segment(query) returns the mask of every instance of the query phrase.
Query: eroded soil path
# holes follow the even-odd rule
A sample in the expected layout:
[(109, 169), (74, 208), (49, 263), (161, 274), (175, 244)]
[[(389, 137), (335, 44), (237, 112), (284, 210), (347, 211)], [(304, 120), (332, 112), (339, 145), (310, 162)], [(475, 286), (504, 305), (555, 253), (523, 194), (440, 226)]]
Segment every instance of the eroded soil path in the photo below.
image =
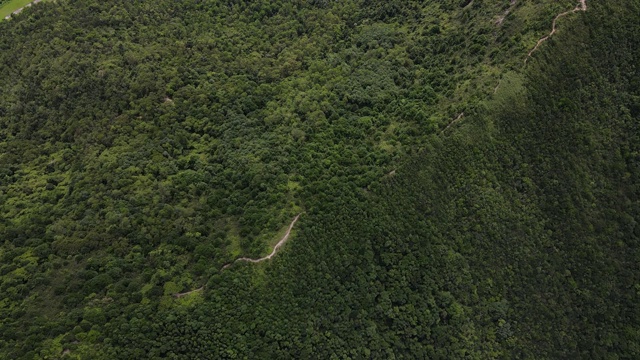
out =
[(528, 60), (534, 52), (538, 49), (541, 44), (547, 40), (553, 35), (555, 34), (557, 21), (560, 18), (573, 13), (580, 11), (586, 11), (587, 7), (586, 0), (580, 0), (580, 3), (576, 5), (576, 7), (572, 10), (567, 11), (557, 15), (553, 20), (552, 25), (552, 29), (550, 33), (544, 37), (539, 40), (538, 41), (534, 48), (530, 51), (525, 59), (525, 65)]
[(453, 125), (459, 121), (464, 117), (464, 112), (462, 112), (452, 121), (440, 132), (440, 135), (442, 135)]
[(224, 269), (228, 267), (234, 263), (240, 261), (244, 261), (248, 262), (257, 263), (267, 260), (271, 259), (277, 252), (280, 247), (288, 240), (290, 233), (293, 227), (298, 220), (301, 214), (298, 214), (293, 220), (290, 225), (282, 239), (275, 245), (272, 252), (268, 255), (264, 257), (256, 259), (249, 258), (243, 257), (237, 259), (233, 262), (224, 266), (222, 269)]
[(182, 293), (177, 293), (173, 295), (174, 297), (179, 298), (183, 297), (196, 292), (202, 291), (204, 288), (204, 286), (200, 286), (202, 287), (186, 292)]
[(511, 0), (510, 5), (510, 7), (506, 10), (505, 11), (502, 16), (499, 17), (495, 22), (496, 25), (501, 26), (505, 19), (510, 13), (516, 4), (516, 0)]
[[(280, 240), (274, 247), (271, 253), (264, 257), (255, 259), (251, 258), (245, 257), (238, 258), (232, 262), (225, 265), (221, 268), (221, 271), (226, 269), (230, 267), (238, 261), (242, 261), (256, 263), (271, 259), (277, 253), (280, 248), (289, 238), (292, 230), (295, 224), (298, 220), (302, 214), (302, 213), (296, 216), (292, 221), (283, 237)], [(200, 287), (200, 288), (186, 292), (173, 294), (174, 297), (179, 298), (197, 292), (204, 290), (204, 286)]]

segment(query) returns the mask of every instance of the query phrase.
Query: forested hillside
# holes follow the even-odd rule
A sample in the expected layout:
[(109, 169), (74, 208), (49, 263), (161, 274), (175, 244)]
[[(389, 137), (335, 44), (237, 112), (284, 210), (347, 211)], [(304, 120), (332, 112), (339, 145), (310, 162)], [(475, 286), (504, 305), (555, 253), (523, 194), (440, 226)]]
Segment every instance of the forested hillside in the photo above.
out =
[[(86, 359), (201, 358), (633, 358), (640, 356), (638, 217), (640, 86), (639, 1), (589, 4), (589, 11), (563, 19), (556, 34), (522, 67), (528, 51), (548, 32), (553, 16), (576, 5), (570, 2), (508, 3), (441, 1), (283, 1), (270, 1), (64, 1), (41, 3), (0, 24), (0, 231), (4, 243), (0, 249), (0, 357), (25, 359), (66, 357)], [(274, 259), (260, 264), (237, 263), (223, 272), (222, 266), (238, 257), (267, 254), (295, 215), (303, 212), (292, 239)], [(204, 286), (203, 290), (178, 298), (171, 295)], [(447, 126), (464, 111), (463, 120)]]
[(444, 126), (461, 111), (474, 108), (496, 82), (503, 67), (518, 63), (540, 29), (546, 28), (553, 7), (527, 6), (532, 24), (506, 21), (498, 26), (491, 21), (503, 11), (500, 6), (460, 6), (455, 2), (425, 3), (379, 2), (367, 7), (355, 1), (336, 2), (100, 1), (64, 1), (39, 4), (0, 25), (3, 84), (0, 95), (4, 205), (1, 212), (8, 223), (3, 229), (10, 239), (38, 239), (61, 260), (71, 255), (77, 263), (96, 250), (123, 257), (139, 245), (144, 255), (164, 244), (187, 254), (197, 276), (238, 256), (264, 253), (270, 240), (296, 213), (327, 200), (322, 194), (339, 182), (364, 189), (397, 166), (398, 160)]

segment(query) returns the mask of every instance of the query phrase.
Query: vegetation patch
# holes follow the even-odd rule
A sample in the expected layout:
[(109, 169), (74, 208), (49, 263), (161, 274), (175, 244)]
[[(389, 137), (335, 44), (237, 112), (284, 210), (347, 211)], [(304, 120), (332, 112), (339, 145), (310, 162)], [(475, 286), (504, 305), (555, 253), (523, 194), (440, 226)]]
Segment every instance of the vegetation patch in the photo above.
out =
[(11, 14), (19, 9), (23, 8), (29, 4), (33, 3), (33, 0), (0, 0), (0, 21), (5, 20), (5, 18), (11, 15)]
[[(638, 2), (589, 3), (588, 11), (564, 18), (556, 35), (542, 44), (523, 69), (528, 50), (547, 34), (553, 18), (576, 5), (562, 2), (410, 1), (85, 1), (53, 3), (0, 24), (0, 293), (0, 357), (14, 359), (73, 357), (85, 359), (195, 358), (638, 358), (638, 210), (638, 110), (639, 82), (634, 72), (639, 56)], [(304, 211), (285, 247), (259, 265), (234, 259), (263, 257), (273, 240)]]

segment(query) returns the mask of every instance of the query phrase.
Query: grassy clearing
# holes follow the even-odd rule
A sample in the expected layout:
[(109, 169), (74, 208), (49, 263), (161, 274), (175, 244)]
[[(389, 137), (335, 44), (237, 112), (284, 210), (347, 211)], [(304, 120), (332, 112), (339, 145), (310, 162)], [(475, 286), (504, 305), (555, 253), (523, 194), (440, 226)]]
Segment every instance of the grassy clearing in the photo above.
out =
[(4, 19), (15, 11), (19, 9), (24, 7), (30, 3), (34, 1), (32, 0), (11, 0), (1, 6), (0, 7), (0, 21), (4, 20)]

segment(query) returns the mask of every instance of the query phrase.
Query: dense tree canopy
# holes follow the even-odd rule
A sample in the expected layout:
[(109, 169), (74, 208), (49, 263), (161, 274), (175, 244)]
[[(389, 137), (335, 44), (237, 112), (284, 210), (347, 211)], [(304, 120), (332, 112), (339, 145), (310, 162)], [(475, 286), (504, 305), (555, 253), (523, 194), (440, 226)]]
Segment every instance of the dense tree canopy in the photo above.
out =
[[(494, 4), (482, 1), (117, 1), (71, 0), (40, 4), (0, 24), (0, 202), (0, 357), (13, 358), (332, 358), (638, 358), (640, 345), (638, 215), (640, 80), (634, 69), (640, 58), (639, 2), (589, 3), (589, 11), (564, 19), (559, 31), (521, 68), (527, 52), (547, 30), (554, 15), (576, 5), (569, 2)], [(262, 264), (238, 263), (223, 272), (221, 267), (239, 256), (266, 255), (294, 216), (305, 211), (284, 251)], [(203, 286), (204, 290), (178, 298), (171, 295)], [(464, 120), (447, 126), (463, 111)]]

